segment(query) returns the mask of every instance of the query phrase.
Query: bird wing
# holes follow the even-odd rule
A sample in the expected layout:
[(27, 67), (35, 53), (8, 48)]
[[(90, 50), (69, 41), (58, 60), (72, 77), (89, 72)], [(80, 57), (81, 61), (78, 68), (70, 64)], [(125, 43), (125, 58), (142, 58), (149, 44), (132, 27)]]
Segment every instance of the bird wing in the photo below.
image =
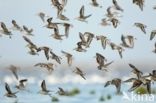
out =
[(80, 10), (80, 17), (84, 17), (84, 5), (83, 5)]
[(5, 84), (5, 88), (8, 93), (8, 94), (12, 94), (12, 92), (8, 84), (6, 82)]

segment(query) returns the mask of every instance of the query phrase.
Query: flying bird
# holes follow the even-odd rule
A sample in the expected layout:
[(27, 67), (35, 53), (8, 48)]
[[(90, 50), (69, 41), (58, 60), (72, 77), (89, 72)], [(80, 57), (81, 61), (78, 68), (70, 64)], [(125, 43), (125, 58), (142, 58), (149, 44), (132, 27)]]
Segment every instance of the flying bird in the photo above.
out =
[(109, 81), (108, 80), (104, 86), (105, 87), (109, 86), (110, 85), (114, 85), (116, 88), (117, 92), (115, 93), (120, 94), (121, 92), (121, 79), (117, 78), (112, 79), (114, 80)]
[(81, 8), (79, 14), (80, 12), (80, 17), (79, 15), (78, 20), (82, 21), (87, 22), (86, 19), (90, 17), (91, 15), (92, 17), (92, 14), (86, 15), (85, 16), (85, 11), (84, 4)]
[(68, 65), (71, 66), (73, 59), (73, 55), (67, 52), (63, 51), (60, 51), (66, 56)]
[(7, 92), (5, 95), (5, 96), (13, 98), (17, 98), (16, 93), (19, 93), (17, 92), (12, 92), (8, 84), (6, 82), (5, 84), (5, 88)]
[(150, 37), (150, 40), (153, 40), (156, 35), (156, 30), (152, 30)]
[(103, 49), (106, 49), (106, 45), (110, 43), (110, 41), (106, 36), (100, 35), (101, 36), (96, 36), (96, 39), (101, 41), (101, 46), (102, 44)]
[(116, 0), (112, 0), (113, 3), (116, 9), (123, 12), (124, 10), (121, 8)]
[(41, 84), (41, 91), (38, 92), (44, 95), (51, 95), (48, 93), (53, 92), (47, 89), (45, 80), (43, 80)]
[(13, 74), (18, 81), (19, 78), (17, 72), (19, 69), (20, 68), (13, 65), (10, 65), (9, 69)]
[(23, 84), (29, 80), (25, 79), (22, 79), (19, 81), (19, 85), (16, 85), (16, 88), (20, 90), (24, 90), (25, 88), (25, 84)]
[(137, 78), (140, 79), (141, 78), (143, 74), (138, 68), (131, 64), (128, 65), (133, 69), (132, 71), (135, 75), (136, 73)]
[(83, 75), (85, 75), (81, 69), (77, 67), (76, 68), (73, 72), (74, 72), (79, 75), (85, 80), (86, 80), (85, 76)]
[(23, 29), (19, 26), (15, 20), (12, 20), (13, 27), (18, 30), (21, 31), (23, 31)]
[(54, 70), (54, 66), (53, 68), (54, 64), (52, 63), (38, 63), (34, 65), (35, 67), (38, 66), (46, 69), (50, 72)]
[(55, 52), (50, 51), (51, 56), (50, 57), (50, 58), (55, 60), (57, 63), (61, 64), (61, 60), (62, 58), (54, 53)]
[(146, 30), (147, 26), (145, 24), (139, 23), (138, 22), (133, 24), (140, 29), (144, 34), (146, 34)]
[(9, 36), (10, 39), (12, 34), (11, 31), (9, 31), (4, 22), (1, 22), (2, 33)]
[(33, 33), (33, 29), (27, 29), (29, 28), (24, 25), (23, 26), (23, 30), (27, 33), (27, 35), (33, 36), (32, 31)]

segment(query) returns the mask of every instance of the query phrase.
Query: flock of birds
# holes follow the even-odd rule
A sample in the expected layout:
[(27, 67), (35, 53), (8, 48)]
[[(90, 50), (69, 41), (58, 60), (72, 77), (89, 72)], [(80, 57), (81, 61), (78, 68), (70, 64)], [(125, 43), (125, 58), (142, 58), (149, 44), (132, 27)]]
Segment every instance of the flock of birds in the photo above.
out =
[[(124, 52), (126, 48), (133, 48), (135, 43), (133, 42), (138, 39), (131, 35), (122, 35), (121, 38), (121, 44), (116, 44), (106, 37), (107, 36), (101, 35), (96, 35), (90, 32), (87, 32), (83, 33), (79, 32), (79, 35), (80, 41), (77, 42), (77, 46), (74, 50), (78, 52), (86, 52), (89, 47), (94, 39), (101, 42), (102, 48), (105, 49), (108, 45), (113, 50), (118, 52), (120, 58), (124, 58), (123, 57), (122, 53)], [(65, 7), (67, 3), (67, 0), (51, 0), (52, 5), (56, 8), (57, 12), (57, 16), (59, 20), (67, 21), (62, 23), (56, 22), (53, 21), (53, 17), (50, 17), (46, 15), (46, 14), (42, 12), (38, 13), (38, 15), (44, 23), (46, 23), (45, 27), (48, 29), (52, 30), (53, 34), (50, 36), (57, 40), (63, 40), (65, 36), (67, 38), (68, 38), (70, 33), (70, 29), (72, 29), (73, 25), (66, 22), (70, 19), (62, 13), (65, 11)], [(25, 34), (23, 37), (24, 41), (28, 44), (26, 46), (28, 49), (28, 53), (31, 55), (39, 55), (40, 52), (44, 52), (45, 57), (47, 61), (52, 60), (61, 65), (61, 63), (62, 57), (58, 56), (50, 47), (46, 46), (39, 46), (34, 43), (30, 40), (28, 36), (33, 36), (33, 29), (26, 26), (25, 25), (21, 26), (14, 20), (12, 20), (13, 30), (17, 30)], [(132, 68), (132, 72), (137, 76), (124, 81), (123, 81), (119, 78), (115, 78), (110, 81), (107, 81), (104, 87), (106, 87), (109, 85), (115, 85), (116, 89), (117, 89), (117, 93), (121, 93), (121, 84), (123, 83), (132, 82), (132, 86), (129, 90), (129, 91), (133, 91), (142, 85), (146, 85), (148, 93), (151, 94), (151, 83), (156, 80), (156, 70), (153, 70), (149, 75), (145, 75), (136, 67), (132, 64), (129, 64), (130, 68)], [(112, 5), (107, 8), (107, 12), (106, 17), (102, 19), (102, 21), (101, 25), (104, 26), (111, 26), (111, 25), (115, 28), (117, 28), (120, 23), (119, 18), (121, 17), (121, 13), (125, 11), (124, 10), (119, 4), (116, 0), (112, 0)], [(99, 53), (95, 54), (96, 61), (98, 65), (97, 67), (99, 70), (103, 70), (107, 71), (108, 66), (109, 66), (115, 61), (108, 61), (106, 57)], [(10, 70), (11, 70), (14, 75), (19, 83), (19, 84), (15, 86), (18, 90), (23, 90), (27, 89), (25, 83), (29, 81), (26, 79), (19, 79), (19, 77), (17, 73), (18, 71), (18, 67), (13, 65), (11, 65), (9, 69)], [(87, 24), (87, 19), (91, 17), (93, 15), (91, 14), (86, 14), (85, 11), (85, 6), (83, 5), (80, 9), (79, 15), (76, 19), (82, 22), (86, 22)], [(46, 62), (48, 63), (38, 63), (33, 66), (38, 67), (45, 68), (50, 73), (54, 70), (54, 66), (55, 64), (51, 62)], [(4, 22), (1, 22), (0, 25), (1, 25), (1, 29), (0, 31), (2, 35), (1, 36), (5, 35), (10, 37), (8, 38), (12, 38), (12, 31), (6, 26)], [(10, 97), (17, 97), (16, 94), (20, 91), (16, 92), (12, 92), (8, 83), (5, 83), (5, 86), (6, 92), (5, 96)], [(72, 54), (62, 50), (61, 53), (65, 54), (64, 55), (67, 59), (67, 63), (70, 67), (72, 64), (73, 58)], [(41, 89), (40, 93), (47, 95), (52, 91), (47, 89), (45, 80), (43, 80), (41, 84)], [(73, 72), (79, 75), (84, 79), (88, 79), (85, 77), (86, 73), (81, 69), (79, 67), (75, 67), (75, 71), (74, 69)], [(139, 29), (145, 34), (146, 34), (146, 25), (142, 23), (138, 22), (137, 22), (133, 24)], [(144, 0), (132, 0), (133, 4), (137, 5), (140, 9), (142, 11), (143, 11), (144, 5)], [(99, 7), (102, 8), (99, 3), (95, 0), (91, 0), (91, 5), (95, 7)], [(61, 95), (65, 95), (68, 93), (63, 88), (59, 87), (58, 93)], [(153, 40), (156, 35), (156, 30), (152, 30), (154, 31), (151, 31), (150, 40)], [(59, 28), (60, 26), (64, 28), (64, 35), (61, 35), (60, 32)], [(156, 53), (156, 44), (155, 42), (153, 51), (151, 50), (154, 53)], [(153, 7), (153, 9), (156, 9), (156, 7)]]

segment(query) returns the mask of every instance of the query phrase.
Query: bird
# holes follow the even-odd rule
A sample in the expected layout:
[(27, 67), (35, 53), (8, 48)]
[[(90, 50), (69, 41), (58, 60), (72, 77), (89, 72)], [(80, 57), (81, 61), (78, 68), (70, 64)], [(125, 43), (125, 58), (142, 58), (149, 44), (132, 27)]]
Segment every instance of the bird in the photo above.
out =
[(82, 42), (78, 42), (77, 44), (77, 48), (73, 49), (79, 52), (86, 52), (87, 50), (82, 47), (83, 42), (82, 44)]
[(23, 30), (27, 33), (27, 35), (33, 36), (32, 31), (33, 33), (33, 29), (27, 29), (29, 28), (24, 25), (23, 26)]
[(36, 67), (37, 66), (47, 69), (51, 74), (51, 71), (55, 70), (54, 69), (53, 65), (54, 67), (54, 64), (52, 63), (38, 63), (34, 65)]
[(23, 29), (19, 26), (15, 20), (12, 20), (13, 27), (18, 30), (21, 31), (23, 31)]
[(23, 36), (23, 39), (29, 44), (25, 45), (30, 49), (29, 53), (33, 55), (38, 55), (37, 50), (38, 52), (38, 47), (28, 38), (25, 36)]
[(25, 90), (25, 85), (23, 84), (29, 80), (26, 79), (22, 79), (19, 81), (19, 85), (16, 85), (16, 88), (20, 90)]
[(98, 7), (99, 5), (97, 1), (98, 0), (90, 0), (93, 2), (91, 3), (94, 7)]
[(43, 47), (38, 47), (37, 52), (39, 52), (43, 50), (45, 55), (46, 59), (49, 60), (49, 54), (52, 49), (46, 46), (41, 46)]
[(58, 40), (64, 40), (61, 38), (65, 35), (60, 35), (59, 30), (58, 28), (54, 28), (54, 34), (50, 35), (55, 39)]
[(137, 22), (133, 24), (140, 29), (145, 35), (146, 33), (146, 29), (148, 27), (144, 24)]
[(70, 27), (73, 27), (73, 25), (68, 23), (63, 23), (63, 25), (65, 29), (65, 35), (67, 39), (69, 35), (69, 31)]
[(4, 96), (10, 97), (13, 98), (17, 98), (16, 93), (18, 93), (18, 91), (16, 92), (12, 92), (8, 84), (9, 83), (5, 83), (5, 88), (7, 92)]
[(117, 1), (116, 0), (112, 0), (113, 3), (116, 9), (123, 12), (124, 10), (119, 6)]
[(143, 78), (139, 79), (133, 78), (131, 78), (123, 82), (133, 82), (132, 86), (131, 87), (128, 91), (130, 92), (135, 90), (142, 85), (146, 86), (147, 91), (150, 95), (151, 93), (151, 80)]
[(50, 57), (50, 58), (55, 60), (57, 63), (61, 64), (61, 60), (62, 58), (54, 53), (55, 52), (50, 51), (51, 56)]
[(73, 55), (69, 53), (62, 50), (61, 52), (67, 57), (67, 62), (70, 67), (72, 64), (73, 59)]
[(121, 35), (121, 41), (122, 41), (121, 45), (124, 47), (129, 48), (133, 48), (134, 46), (134, 40), (136, 40), (136, 38), (132, 37), (134, 36), (128, 35), (127, 36)]
[(40, 12), (37, 14), (44, 23), (45, 21), (46, 14), (42, 12)]
[(79, 75), (85, 80), (86, 80), (86, 79), (84, 75), (85, 75), (82, 70), (78, 67), (76, 67), (76, 68), (73, 72)]
[(88, 22), (85, 20), (91, 16), (93, 15), (91, 14), (85, 16), (85, 10), (84, 5), (83, 5), (80, 10), (79, 14), (80, 14), (78, 18), (79, 21)]
[(110, 43), (110, 41), (106, 36), (100, 35), (95, 37), (97, 38), (96, 39), (101, 41), (101, 46), (102, 44), (103, 49), (106, 49), (106, 45)]
[(2, 33), (9, 36), (10, 39), (12, 34), (11, 31), (9, 31), (4, 22), (1, 22)]
[(118, 24), (120, 23), (118, 19), (114, 18), (110, 18), (112, 19), (109, 19), (112, 24), (114, 28), (117, 28)]
[(117, 50), (121, 59), (123, 58), (122, 53), (124, 50), (121, 46), (119, 46), (112, 42), (109, 43), (112, 49), (113, 50)]
[(102, 26), (109, 26), (111, 24), (107, 21), (110, 21), (106, 18), (101, 19), (102, 22), (101, 23)]
[(156, 53), (156, 41), (154, 45), (154, 50), (151, 52)]
[(51, 17), (46, 20), (48, 24), (44, 26), (47, 27), (49, 29), (51, 29), (58, 28), (58, 24), (59, 24), (61, 23), (56, 23), (52, 22), (53, 18), (54, 17)]
[(10, 65), (9, 69), (13, 74), (18, 81), (19, 78), (17, 72), (20, 68), (16, 66), (12, 65)]
[(137, 68), (133, 65), (131, 64), (128, 65), (133, 69), (132, 71), (135, 75), (136, 73), (137, 78), (140, 79), (142, 77), (143, 73)]
[(90, 47), (90, 45), (94, 37), (94, 34), (90, 32), (86, 32), (85, 31), (84, 36), (88, 37), (87, 38), (85, 46), (86, 48)]
[(68, 94), (67, 91), (66, 92), (63, 88), (59, 87), (57, 88), (60, 89), (56, 92), (60, 95), (67, 95)]
[(107, 81), (104, 86), (105, 87), (106, 87), (110, 85), (114, 85), (116, 88), (117, 92), (115, 93), (120, 94), (121, 92), (121, 81), (123, 81), (119, 78), (115, 78), (110, 81)]
[(153, 40), (156, 35), (156, 30), (152, 30), (151, 34), (150, 35), (150, 40)]
[(43, 80), (41, 84), (41, 91), (38, 92), (44, 95), (51, 95), (48, 93), (53, 92), (47, 89), (45, 80)]
[(144, 0), (133, 0), (133, 4), (137, 4), (135, 5), (139, 6), (140, 10), (143, 11), (144, 4)]

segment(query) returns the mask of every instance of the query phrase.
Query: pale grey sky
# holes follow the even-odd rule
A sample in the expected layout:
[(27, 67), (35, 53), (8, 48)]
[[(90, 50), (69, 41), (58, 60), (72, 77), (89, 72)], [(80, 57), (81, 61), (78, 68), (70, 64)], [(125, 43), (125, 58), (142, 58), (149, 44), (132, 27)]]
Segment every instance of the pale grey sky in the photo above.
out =
[[(44, 12), (48, 15), (54, 17), (54, 21), (64, 22), (57, 19), (56, 14), (56, 10), (51, 4), (51, 0), (0, 0), (0, 22), (2, 21), (6, 23), (7, 27), (12, 27), (11, 20), (15, 19), (20, 26), (25, 25), (34, 29), (35, 37), (29, 37), (33, 42), (40, 46), (44, 46), (44, 45), (48, 46), (52, 48), (54, 52), (61, 56), (62, 56), (60, 51), (63, 50), (72, 53), (74, 57), (73, 69), (75, 66), (79, 66), (85, 69), (92, 68), (96, 68), (97, 65), (94, 57), (96, 52), (103, 54), (109, 60), (115, 60), (114, 65), (113, 63), (111, 67), (112, 71), (118, 70), (119, 68), (123, 68), (128, 67), (128, 63), (133, 63), (138, 66), (143, 68), (146, 72), (146, 67), (152, 69), (156, 68), (156, 54), (152, 53), (152, 51), (154, 48), (154, 43), (156, 42), (156, 38), (149, 42), (150, 32), (155, 29), (156, 29), (156, 25), (155, 21), (156, 15), (156, 10), (153, 10), (153, 6), (156, 4), (156, 0), (146, 0), (145, 3), (144, 10), (142, 13), (138, 6), (132, 4), (132, 0), (118, 0), (119, 4), (124, 10), (120, 19), (120, 25), (115, 30), (112, 26), (104, 27), (100, 26), (101, 19), (105, 17), (107, 7), (112, 6), (112, 0), (96, 0), (104, 7), (100, 8), (96, 8), (90, 5), (90, 0), (68, 0), (67, 6), (64, 8), (67, 10), (63, 13), (70, 18), (69, 24), (70, 22), (74, 26), (70, 31), (69, 38), (65, 39), (61, 42), (54, 39), (50, 36), (52, 32), (49, 30), (43, 27), (44, 25), (40, 19), (36, 14), (40, 12)], [(38, 62), (47, 62), (42, 52), (39, 56), (32, 56), (27, 53), (28, 49), (25, 47), (26, 43), (23, 39), (21, 33), (17, 31), (13, 31), (13, 36), (11, 40), (6, 36), (0, 37), (0, 50), (1, 48), (0, 55), (2, 56), (0, 59), (1, 68), (7, 67), (8, 65), (13, 64), (23, 66), (28, 65), (32, 65)], [(105, 35), (115, 43), (120, 45), (121, 41), (120, 38), (122, 34), (126, 35), (128, 34), (132, 35), (137, 38), (134, 49), (126, 49), (123, 55), (123, 59), (121, 59), (116, 51), (112, 51), (110, 47), (105, 50), (102, 49), (100, 42), (95, 40), (91, 43), (91, 47), (88, 49), (86, 53), (79, 53), (73, 50), (76, 46), (76, 44), (79, 40), (79, 32), (91, 32), (97, 35)], [(79, 14), (79, 10), (83, 4), (84, 5), (86, 14), (93, 14), (88, 20), (90, 22), (86, 23), (80, 22), (75, 19)], [(134, 26), (134, 22), (141, 22), (147, 25), (147, 35), (143, 34), (139, 29)], [(68, 68), (64, 57), (63, 59), (63, 67)]]

